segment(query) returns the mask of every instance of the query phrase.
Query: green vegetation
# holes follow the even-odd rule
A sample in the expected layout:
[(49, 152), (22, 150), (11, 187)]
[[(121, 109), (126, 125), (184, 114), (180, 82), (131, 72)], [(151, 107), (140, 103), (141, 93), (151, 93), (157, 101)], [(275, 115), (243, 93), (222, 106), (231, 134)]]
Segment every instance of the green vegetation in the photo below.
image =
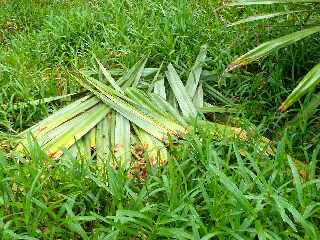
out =
[[(235, 60), (229, 67), (229, 70), (239, 66), (247, 64), (264, 56), (276, 49), (282, 48), (311, 35), (320, 32), (320, 24), (316, 23), (314, 26), (295, 32), (267, 42), (262, 44), (244, 55)], [(317, 64), (303, 79), (299, 84), (288, 97), (281, 105), (280, 110), (284, 111), (308, 92), (313, 90), (320, 81), (320, 64)], [(308, 13), (307, 19), (313, 18), (319, 11), (318, 5), (319, 1), (309, 0), (311, 1), (306, 0), (305, 3), (312, 3), (314, 4), (300, 5), (298, 8), (298, 10), (282, 12), (264, 15), (257, 16), (253, 16), (243, 20), (241, 20), (231, 25), (235, 25), (247, 22), (279, 16), (283, 15)], [(280, 1), (266, 1), (265, 3), (262, 1), (234, 1), (229, 5), (251, 5), (259, 2), (259, 4), (272, 4), (283, 3)], [(300, 1), (294, 0), (286, 1), (286, 3), (295, 4), (300, 3)]]
[[(235, 1), (226, 8), (220, 1), (192, 0), (138, 0), (52, 1), (0, 0), (0, 239), (317, 239), (320, 235), (320, 185), (319, 172), (320, 142), (319, 93), (304, 91), (305, 97), (283, 113), (277, 111), (280, 105), (305, 76), (317, 82), (318, 71), (310, 70), (319, 63), (319, 33), (315, 33), (300, 41), (284, 40), (285, 48), (279, 49), (279, 42), (267, 51), (250, 58), (250, 62), (264, 56), (263, 60), (227, 73), (229, 63), (241, 64), (238, 57), (264, 42), (306, 29), (317, 29), (320, 23), (318, 1), (280, 1), (286, 4), (262, 4), (242, 7), (243, 1)], [(58, 110), (66, 112), (58, 116), (61, 122), (72, 121), (75, 134), (85, 136), (81, 143), (82, 154), (64, 150), (63, 158), (55, 159), (49, 158), (41, 145), (51, 137), (44, 134), (39, 142), (27, 135), (24, 143), (28, 146), (23, 155), (16, 153), (18, 134), (29, 128), (43, 130), (37, 123)], [(128, 149), (128, 133), (134, 142), (149, 143), (160, 137), (165, 121), (168, 134), (160, 144), (166, 160), (158, 156), (156, 165), (147, 152), (138, 152), (139, 160), (132, 172), (126, 164), (99, 164), (99, 160), (107, 149), (102, 132), (113, 130), (114, 137)], [(89, 92), (97, 96), (89, 98), (80, 114), (76, 113), (79, 109), (63, 111)], [(207, 57), (201, 69), (195, 60), (204, 43), (208, 44)], [(112, 114), (119, 126), (97, 121), (107, 115), (111, 108), (118, 112)], [(172, 131), (182, 126), (188, 129), (179, 140)], [(91, 130), (97, 122), (95, 150), (92, 146)], [(129, 159), (128, 151), (123, 151), (113, 159)], [(152, 98), (167, 106), (167, 111), (159, 111), (160, 104), (152, 104)], [(151, 92), (163, 95), (165, 87), (169, 104)], [(55, 130), (57, 122), (44, 120), (44, 124)], [(146, 115), (140, 119), (135, 118), (132, 108)], [(72, 145), (76, 140), (62, 134), (62, 139)], [(86, 113), (88, 103), (95, 106)], [(61, 146), (58, 139), (51, 147)], [(131, 121), (131, 132), (127, 127), (129, 122), (124, 116)], [(180, 108), (180, 114), (172, 114)]]

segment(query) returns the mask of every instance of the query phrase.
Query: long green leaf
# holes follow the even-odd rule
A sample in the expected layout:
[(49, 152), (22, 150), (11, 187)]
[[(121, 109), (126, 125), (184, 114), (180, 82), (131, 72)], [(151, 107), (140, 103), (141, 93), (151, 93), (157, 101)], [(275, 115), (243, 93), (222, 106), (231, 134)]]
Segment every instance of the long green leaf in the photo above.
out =
[(248, 201), (244, 195), (232, 180), (226, 176), (223, 172), (219, 170), (215, 167), (212, 165), (210, 165), (209, 168), (213, 173), (219, 177), (220, 181), (224, 186), (237, 200), (242, 207), (247, 210), (250, 210), (251, 208), (250, 202)]
[(103, 83), (98, 84), (94, 82), (87, 78), (87, 82), (84, 82), (78, 79), (77, 79), (82, 85), (98, 97), (105, 103), (129, 120), (146, 131), (160, 140), (165, 140), (168, 133), (174, 136), (178, 136), (178, 132), (175, 130), (170, 128), (170, 126), (165, 126), (156, 120), (147, 115), (142, 109), (137, 108), (137, 106), (130, 104), (122, 98), (114, 94), (114, 92), (108, 86), (101, 84)]
[(161, 78), (161, 79), (155, 82), (154, 85), (154, 93), (160, 96), (165, 99), (166, 99), (166, 90), (164, 82), (164, 78)]
[(123, 168), (127, 169), (130, 165), (131, 158), (130, 141), (130, 121), (118, 113), (116, 113), (115, 134), (115, 139), (114, 154), (119, 163)]
[(147, 57), (143, 57), (120, 78), (117, 82), (118, 85), (125, 88), (131, 86), (137, 86), (140, 79), (144, 71), (144, 68), (148, 58)]
[(251, 16), (247, 18), (243, 19), (240, 20), (233, 23), (227, 26), (230, 27), (246, 23), (261, 20), (268, 19), (280, 16), (286, 15), (303, 12), (305, 12), (308, 10), (299, 10), (297, 11), (291, 11), (279, 12), (267, 14), (261, 15)]
[(306, 123), (317, 111), (317, 109), (320, 105), (320, 93), (319, 93), (312, 95), (310, 102), (308, 102), (304, 101), (304, 103), (300, 111), (294, 118), (294, 119), (289, 122), (289, 126), (294, 126), (300, 123)]
[(235, 113), (239, 111), (235, 108), (232, 108), (216, 106), (206, 103), (205, 102), (205, 106), (198, 109), (199, 112), (204, 113)]
[(109, 71), (108, 72), (97, 58), (96, 60), (97, 62), (100, 68), (100, 69), (107, 80), (112, 86), (114, 89), (122, 94), (124, 94), (124, 92), (123, 91), (112, 77)]
[(195, 117), (197, 114), (197, 112), (188, 93), (176, 71), (172, 65), (173, 64), (169, 64), (168, 67), (168, 71), (166, 72), (167, 78), (171, 87), (180, 107), (183, 116), (188, 117)]
[(112, 151), (111, 142), (111, 123), (109, 114), (104, 118), (97, 124), (96, 143), (97, 161), (97, 165), (100, 167), (106, 166), (107, 162), (111, 159), (112, 155), (111, 156)]
[(296, 190), (298, 198), (299, 201), (301, 206), (304, 207), (303, 192), (303, 190), (299, 174), (297, 168), (294, 163), (291, 157), (289, 155), (288, 157), (288, 162), (291, 169), (292, 174), (293, 176), (293, 180)]
[(64, 148), (68, 149), (70, 147), (78, 140), (82, 137), (98, 124), (106, 115), (111, 109), (105, 105), (101, 103), (96, 106), (88, 111), (82, 114), (83, 120), (77, 126), (62, 134), (48, 143), (45, 147), (45, 150), (48, 152), (49, 156), (55, 159), (59, 158), (63, 153)]
[(281, 111), (284, 111), (294, 103), (300, 99), (300, 97), (301, 97), (309, 91), (313, 89), (316, 85), (320, 83), (320, 63), (319, 63), (308, 72), (303, 79), (293, 91), (281, 105), (280, 108)]
[(223, 95), (213, 87), (208, 84), (205, 84), (204, 87), (204, 89), (206, 93), (222, 103), (228, 105), (234, 105), (234, 102), (230, 99), (226, 97)]
[(192, 68), (185, 86), (186, 90), (191, 98), (191, 100), (194, 96), (198, 87), (199, 80), (202, 72), (202, 67), (205, 61), (206, 57), (207, 50), (208, 46), (206, 43), (205, 45), (201, 46), (201, 48), (194, 65)]
[(230, 71), (242, 65), (245, 65), (250, 63), (258, 59), (267, 55), (272, 51), (289, 45), (306, 37), (318, 32), (320, 32), (320, 26), (315, 26), (317, 27), (312, 27), (307, 29), (295, 32), (281, 37), (264, 43), (238, 58), (230, 64), (226, 70), (226, 71)]
[(91, 108), (95, 105), (100, 101), (99, 99), (90, 95), (88, 95), (70, 104), (56, 112), (32, 127), (19, 134), (19, 136), (24, 136), (28, 133), (31, 132), (34, 136), (38, 137), (42, 136), (58, 126), (85, 111)]

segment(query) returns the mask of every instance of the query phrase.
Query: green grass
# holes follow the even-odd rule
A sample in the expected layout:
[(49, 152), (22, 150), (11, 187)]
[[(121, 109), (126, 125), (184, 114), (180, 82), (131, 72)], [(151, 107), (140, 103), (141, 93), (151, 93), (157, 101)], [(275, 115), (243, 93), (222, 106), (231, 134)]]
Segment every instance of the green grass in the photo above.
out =
[[(198, 0), (138, 0), (54, 1), (0, 0), (0, 148), (3, 152), (0, 156), (0, 239), (260, 239), (318, 239), (320, 226), (319, 183), (319, 108), (308, 118), (290, 122), (296, 114), (306, 107), (313, 94), (306, 95), (302, 109), (298, 103), (287, 113), (277, 113), (277, 108), (301, 78), (320, 58), (319, 35), (275, 53), (264, 60), (221, 78), (224, 69), (233, 60), (265, 40), (296, 30), (301, 26), (275, 27), (265, 27), (261, 22), (227, 29), (227, 24), (244, 16), (265, 12), (263, 7), (252, 9), (231, 8), (219, 10), (220, 1)], [(278, 148), (274, 157), (262, 159), (253, 147), (248, 157), (240, 157), (238, 150), (242, 144), (236, 141), (232, 144), (218, 142), (195, 124), (193, 133), (178, 145), (170, 144), (168, 165), (148, 169), (148, 177), (144, 180), (127, 178), (127, 173), (121, 170), (106, 169), (101, 173), (96, 167), (93, 160), (84, 159), (77, 161), (70, 157), (58, 162), (50, 160), (37, 146), (25, 158), (8, 155), (8, 135), (20, 132), (59, 108), (63, 103), (33, 105), (14, 107), (17, 103), (26, 103), (39, 98), (71, 93), (79, 90), (79, 85), (70, 79), (81, 68), (93, 68), (95, 56), (108, 68), (129, 68), (143, 55), (149, 54), (148, 68), (172, 62), (181, 67), (179, 71), (184, 75), (194, 62), (200, 47), (203, 43), (208, 43), (208, 58), (205, 68), (209, 73), (206, 82), (240, 105), (238, 115), (244, 128), (253, 123), (258, 126), (258, 132), (274, 140)], [(287, 154), (304, 162), (308, 169), (308, 175), (289, 160)], [(206, 91), (206, 100), (213, 104), (224, 105)], [(228, 115), (220, 114), (207, 116), (215, 120), (227, 121)], [(292, 18), (289, 24), (302, 24), (304, 19)], [(265, 25), (276, 23), (280, 19), (267, 21)], [(278, 7), (268, 6), (273, 10)]]
[(286, 136), (278, 143), (275, 158), (261, 159), (258, 152), (253, 152), (246, 158), (240, 157), (239, 150), (241, 143), (226, 144), (222, 142), (216, 143), (205, 129), (195, 129), (199, 134), (191, 134), (187, 141), (182, 142), (178, 147), (170, 147), (170, 158), (166, 167), (149, 167), (147, 180), (129, 179), (127, 173), (121, 170), (106, 169), (102, 172), (97, 169), (93, 161), (86, 159), (79, 161), (69, 158), (58, 162), (49, 160), (36, 146), (26, 159), (17, 159), (18, 164), (2, 157), (0, 170), (2, 195), (0, 199), (1, 207), (0, 225), (2, 232), (1, 239), (31, 239), (35, 238), (48, 239), (133, 239), (164, 239), (168, 238), (185, 239), (254, 239), (316, 239), (320, 217), (318, 188), (320, 183), (315, 168), (316, 157), (319, 151), (319, 145), (307, 165), (311, 175), (301, 178), (295, 165), (286, 155), (288, 145)]

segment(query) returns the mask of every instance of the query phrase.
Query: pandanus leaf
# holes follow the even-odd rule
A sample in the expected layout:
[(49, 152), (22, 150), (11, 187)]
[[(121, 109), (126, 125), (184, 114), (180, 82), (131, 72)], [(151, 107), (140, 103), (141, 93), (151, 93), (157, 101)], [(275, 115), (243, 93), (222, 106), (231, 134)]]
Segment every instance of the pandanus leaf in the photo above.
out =
[(197, 114), (197, 112), (188, 93), (181, 80), (178, 74), (171, 63), (168, 66), (168, 71), (166, 72), (167, 78), (174, 94), (177, 100), (183, 116), (188, 117), (195, 117)]
[(280, 107), (280, 111), (284, 111), (294, 103), (299, 100), (299, 99), (309, 91), (313, 89), (316, 85), (320, 83), (320, 63), (319, 63), (309, 71), (298, 85), (293, 91), (281, 105)]
[(255, 21), (268, 19), (281, 16), (288, 15), (296, 13), (306, 12), (309, 10), (300, 10), (296, 11), (288, 11), (272, 13), (260, 15), (251, 16), (247, 18), (243, 19), (240, 20), (233, 23), (227, 26), (230, 27), (246, 23), (253, 22)]
[(230, 71), (240, 66), (249, 64), (250, 63), (257, 60), (262, 57), (266, 56), (267, 55), (272, 51), (276, 50), (294, 43), (302, 39), (318, 32), (320, 32), (320, 26), (316, 26), (310, 28), (295, 32), (281, 37), (264, 43), (253, 49), (247, 53), (241, 56), (231, 63), (226, 70), (226, 71)]

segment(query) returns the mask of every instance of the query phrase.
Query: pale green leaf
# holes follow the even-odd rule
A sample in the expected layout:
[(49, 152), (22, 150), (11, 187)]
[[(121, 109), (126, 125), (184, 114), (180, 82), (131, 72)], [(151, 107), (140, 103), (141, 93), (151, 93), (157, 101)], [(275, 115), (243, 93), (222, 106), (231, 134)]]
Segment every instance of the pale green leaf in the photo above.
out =
[(140, 79), (144, 71), (144, 68), (148, 58), (147, 57), (143, 57), (118, 80), (117, 83), (120, 86), (125, 88), (131, 86), (137, 86)]
[(201, 48), (194, 65), (192, 68), (185, 86), (186, 90), (190, 97), (192, 99), (194, 96), (198, 87), (199, 80), (202, 72), (202, 67), (205, 61), (206, 57), (207, 50), (208, 46), (206, 43), (205, 45), (201, 46)]
[(105, 118), (104, 118), (97, 124), (96, 143), (97, 163), (98, 167), (106, 167), (107, 162), (112, 158), (111, 134), (111, 117), (109, 113)]
[(192, 102), (192, 100), (186, 90), (179, 76), (176, 71), (172, 65), (173, 64), (169, 64), (168, 67), (168, 71), (166, 72), (167, 78), (175, 96), (177, 100), (183, 116), (188, 117), (194, 117), (198, 114)]
[(119, 163), (123, 168), (127, 169), (130, 165), (131, 158), (130, 143), (130, 121), (118, 113), (116, 113), (115, 132), (115, 137), (114, 154)]
[(100, 68), (100, 69), (108, 82), (110, 83), (115, 90), (122, 94), (124, 94), (123, 90), (122, 90), (116, 82), (111, 75), (109, 71), (108, 72), (97, 58), (96, 60), (97, 62)]
[(284, 111), (294, 103), (299, 100), (299, 99), (309, 91), (313, 89), (316, 85), (320, 83), (320, 63), (319, 63), (308, 72), (293, 91), (281, 105), (280, 108), (281, 111)]
[(79, 122), (79, 124), (55, 138), (47, 144), (45, 146), (46, 151), (48, 152), (49, 156), (55, 159), (60, 157), (63, 153), (63, 148), (69, 149), (73, 144), (87, 133), (99, 123), (106, 115), (111, 109), (102, 103), (97, 105), (88, 111), (82, 114), (82, 118), (83, 120)]
[(317, 26), (295, 32), (281, 37), (264, 43), (245, 54), (241, 56), (231, 63), (225, 71), (229, 71), (238, 67), (242, 65), (245, 65), (250, 63), (256, 60), (269, 54), (270, 52), (289, 45), (304, 38), (320, 31), (320, 26)]
[(268, 19), (281, 16), (286, 15), (303, 12), (305, 12), (308, 10), (299, 10), (297, 11), (291, 11), (279, 12), (267, 14), (261, 15), (251, 16), (247, 18), (243, 19), (240, 20), (233, 23), (227, 26), (229, 27), (238, 25), (246, 23), (253, 22), (255, 21)]

